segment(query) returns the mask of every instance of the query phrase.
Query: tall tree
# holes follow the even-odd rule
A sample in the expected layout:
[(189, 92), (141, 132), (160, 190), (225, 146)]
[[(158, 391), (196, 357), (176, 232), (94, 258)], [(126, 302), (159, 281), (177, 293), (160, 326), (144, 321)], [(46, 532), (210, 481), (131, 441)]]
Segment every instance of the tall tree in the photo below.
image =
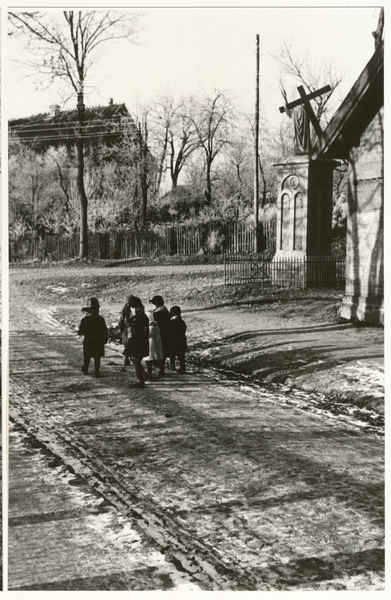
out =
[(199, 145), (198, 137), (191, 119), (191, 113), (193, 101), (192, 97), (176, 100), (169, 94), (158, 97), (152, 115), (154, 127), (151, 131), (151, 143), (155, 151), (154, 153), (158, 158), (157, 170), (156, 195), (158, 194), (164, 173), (169, 171), (171, 180), (171, 189), (174, 193), (178, 185), (178, 179), (189, 158)]
[(148, 193), (153, 181), (152, 172), (153, 174), (154, 166), (148, 146), (148, 111), (146, 110), (142, 116), (138, 123), (138, 129), (139, 133), (138, 140), (138, 153), (137, 157), (138, 179), (140, 190), (142, 224), (145, 228), (147, 221)]
[(34, 12), (9, 12), (10, 33), (21, 36), (31, 57), (24, 63), (39, 75), (40, 82), (49, 87), (55, 80), (63, 80), (77, 97), (78, 124), (77, 163), (76, 177), (81, 219), (80, 228), (80, 258), (86, 258), (88, 254), (88, 202), (84, 182), (84, 151), (83, 128), (86, 86), (91, 68), (96, 65), (101, 44), (117, 39), (126, 39), (133, 42), (139, 30), (140, 13), (113, 10), (115, 11), (63, 11), (61, 19), (59, 12), (48, 13)]
[(230, 144), (230, 138), (234, 125), (234, 114), (232, 100), (226, 93), (217, 90), (211, 95), (206, 95), (197, 101), (194, 114), (191, 119), (198, 137), (199, 145), (204, 154), (206, 186), (205, 195), (206, 203), (210, 205), (212, 200), (212, 166), (215, 160), (224, 147)]

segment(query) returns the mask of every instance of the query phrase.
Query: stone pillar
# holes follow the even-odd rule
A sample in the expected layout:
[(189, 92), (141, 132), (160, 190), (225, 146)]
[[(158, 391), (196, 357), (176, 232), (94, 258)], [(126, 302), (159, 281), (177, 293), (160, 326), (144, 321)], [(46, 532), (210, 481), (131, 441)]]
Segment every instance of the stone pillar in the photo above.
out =
[[(275, 261), (285, 258), (300, 259), (307, 257), (325, 257), (331, 254), (332, 199), (333, 183), (333, 171), (338, 163), (332, 160), (323, 160), (311, 161), (307, 154), (296, 155), (277, 165), (279, 176), (279, 191), (277, 203), (277, 233)], [(298, 274), (301, 268), (299, 263), (295, 268), (288, 268), (282, 264), (276, 274), (276, 279), (280, 284), (289, 286), (293, 277), (297, 280)], [(322, 266), (314, 263), (302, 274), (303, 280), (303, 285), (316, 281), (319, 275), (317, 271)]]
[(279, 176), (279, 193), (277, 203), (277, 237), (276, 258), (281, 257), (327, 256), (331, 251), (332, 195), (333, 170), (338, 163), (332, 160), (325, 160), (311, 161), (307, 155), (296, 155), (277, 165)]

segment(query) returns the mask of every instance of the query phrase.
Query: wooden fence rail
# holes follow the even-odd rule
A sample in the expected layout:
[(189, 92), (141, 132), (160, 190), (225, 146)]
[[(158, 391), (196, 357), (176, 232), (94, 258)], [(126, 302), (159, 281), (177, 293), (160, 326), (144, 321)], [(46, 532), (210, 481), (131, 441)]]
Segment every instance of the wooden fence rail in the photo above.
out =
[(264, 287), (269, 286), (303, 288), (313, 287), (324, 288), (335, 288), (344, 289), (345, 283), (346, 259), (332, 256), (320, 257), (288, 258), (280, 258), (266, 259), (259, 255), (230, 254), (225, 256), (224, 265), (225, 285), (248, 285), (254, 284)]
[[(235, 223), (214, 222), (200, 225), (170, 225), (142, 231), (130, 230), (112, 231), (104, 233), (97, 232), (89, 234), (89, 257), (93, 259), (127, 259), (135, 257), (150, 258), (165, 255), (196, 255), (200, 253), (211, 254), (220, 254), (236, 252), (250, 253), (254, 251), (255, 233), (252, 223)], [(37, 260), (42, 261), (48, 260), (59, 261), (77, 258), (79, 254), (79, 236), (76, 234), (71, 236), (63, 235), (47, 235), (43, 237), (28, 235), (16, 237), (10, 236), (9, 245), (9, 259), (11, 263)], [(275, 252), (276, 224), (273, 220), (261, 224), (258, 234), (263, 248), (271, 253)]]

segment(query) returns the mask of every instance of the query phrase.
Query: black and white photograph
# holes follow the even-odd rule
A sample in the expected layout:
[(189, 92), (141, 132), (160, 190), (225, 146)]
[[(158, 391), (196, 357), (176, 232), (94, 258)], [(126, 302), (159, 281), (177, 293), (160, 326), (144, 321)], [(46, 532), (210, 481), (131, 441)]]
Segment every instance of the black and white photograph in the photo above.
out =
[(205, 3), (200, 4), (87, 6), (18, 5), (2, 8), (2, 136), (2, 266), (2, 313), (3, 491), (3, 590), (13, 592), (308, 592), (385, 592), (385, 442), (384, 305), (384, 7), (371, 4), (300, 5)]

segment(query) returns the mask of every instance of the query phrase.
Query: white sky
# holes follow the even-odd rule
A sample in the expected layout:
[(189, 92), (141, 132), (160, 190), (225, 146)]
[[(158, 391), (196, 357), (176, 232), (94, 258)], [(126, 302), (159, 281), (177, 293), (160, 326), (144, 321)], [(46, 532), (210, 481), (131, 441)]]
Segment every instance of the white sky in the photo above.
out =
[[(231, 90), (238, 99), (238, 105), (251, 111), (255, 104), (255, 36), (260, 35), (261, 63), (260, 93), (262, 109), (266, 117), (277, 121), (282, 118), (277, 108), (284, 103), (278, 88), (278, 68), (272, 56), (283, 41), (292, 42), (294, 51), (311, 53), (314, 59), (331, 59), (346, 73), (342, 90), (342, 100), (369, 60), (374, 50), (372, 31), (376, 30), (379, 7), (327, 7), (233, 8), (227, 7), (218, 8), (156, 8), (144, 9), (142, 42), (139, 46), (125, 42), (107, 43), (104, 49), (105, 54), (96, 70), (96, 81), (99, 85), (99, 93), (91, 94), (86, 100), (87, 105), (107, 104), (110, 97), (116, 102), (125, 102), (130, 112), (134, 111), (138, 103), (149, 103), (157, 95), (169, 89), (177, 95), (204, 90), (211, 93), (213, 89)], [(8, 119), (49, 111), (49, 105), (62, 102), (57, 89), (53, 87), (43, 92), (37, 91), (31, 79), (25, 77), (24, 71), (17, 71), (11, 59), (15, 54), (13, 39), (8, 41)], [(71, 101), (65, 108), (72, 108)]]

